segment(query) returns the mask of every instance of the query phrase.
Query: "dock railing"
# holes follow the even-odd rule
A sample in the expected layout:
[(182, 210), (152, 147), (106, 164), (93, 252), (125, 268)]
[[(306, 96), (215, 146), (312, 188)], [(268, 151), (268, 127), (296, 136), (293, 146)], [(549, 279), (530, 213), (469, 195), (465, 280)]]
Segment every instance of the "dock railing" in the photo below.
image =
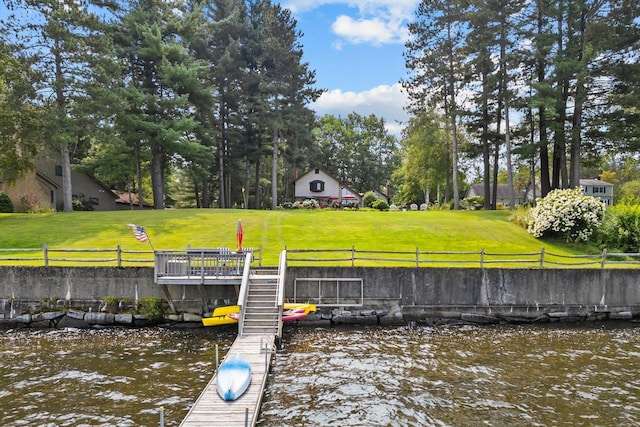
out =
[(276, 336), (279, 340), (282, 336), (282, 312), (284, 305), (285, 287), (286, 279), (287, 259), (287, 255), (286, 250), (282, 250), (280, 254), (278, 269), (277, 290), (277, 297), (276, 306), (279, 310), (278, 311), (278, 317), (277, 322), (278, 328)]
[(250, 276), (251, 272), (250, 267), (252, 259), (252, 254), (247, 252), (245, 258), (242, 281), (241, 284), (238, 297), (238, 305), (240, 309), (239, 315), (238, 330), (238, 334), (241, 335), (244, 327), (244, 321), (247, 298), (248, 298), (248, 293), (250, 282)]
[(202, 282), (206, 277), (241, 276), (244, 270), (247, 254), (253, 254), (252, 250), (246, 249), (242, 252), (233, 252), (229, 248), (221, 247), (220, 248), (202, 249), (188, 249), (185, 251), (155, 251), (154, 276), (157, 279), (161, 277), (166, 278), (176, 277), (195, 278), (200, 278)]

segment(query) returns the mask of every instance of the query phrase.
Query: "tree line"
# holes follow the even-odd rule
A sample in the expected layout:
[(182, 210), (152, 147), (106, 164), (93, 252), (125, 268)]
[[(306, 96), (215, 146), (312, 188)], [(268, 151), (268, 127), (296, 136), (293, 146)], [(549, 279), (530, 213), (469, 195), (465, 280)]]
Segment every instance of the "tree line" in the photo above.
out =
[(585, 173), (595, 175), (604, 167), (619, 165), (628, 180), (640, 180), (638, 169), (639, 125), (638, 106), (639, 0), (539, 0), (531, 1), (423, 0), (418, 7), (405, 50), (408, 75), (402, 82), (410, 100), (411, 116), (399, 144), (386, 130), (384, 120), (374, 116), (318, 117), (307, 107), (324, 92), (315, 87), (315, 73), (303, 59), (302, 36), (290, 11), (266, 0), (7, 0), (0, 27), (0, 163), (3, 180), (15, 179), (33, 166), (31, 160), (45, 148), (62, 165), (64, 211), (72, 209), (71, 167), (80, 167), (111, 187), (137, 192), (141, 201), (150, 195), (157, 210), (167, 206), (276, 208), (281, 200), (292, 200), (296, 173), (319, 165), (358, 192), (386, 189), (397, 204), (453, 200), (452, 208), (459, 208), (469, 162), (480, 159), (485, 209), (497, 208), (497, 183), (507, 182), (512, 191), (527, 187), (540, 197), (557, 188), (575, 187)]
[(519, 166), (528, 170), (527, 185), (544, 197), (551, 189), (576, 187), (585, 170), (593, 170), (605, 163), (621, 162), (630, 157), (636, 160), (640, 143), (639, 86), (640, 6), (636, 0), (489, 0), (422, 0), (409, 30), (411, 35), (404, 53), (409, 76), (403, 82), (411, 101), (412, 118), (403, 141), (403, 151), (414, 153), (410, 156), (403, 155), (404, 165), (397, 173), (405, 179), (401, 191), (408, 194), (433, 192), (436, 184), (453, 196), (455, 209), (459, 206), (459, 155), (482, 158), (482, 179), (485, 197), (484, 209), (495, 208), (500, 171), (506, 171), (506, 180), (511, 190), (511, 206), (514, 206), (514, 173)]
[[(168, 176), (177, 173), (188, 180), (198, 207), (227, 207), (241, 203), (240, 188), (256, 196), (249, 203), (260, 204), (261, 179), (271, 170), (272, 204), (277, 203), (282, 157), (291, 164), (310, 139), (315, 115), (306, 106), (323, 92), (313, 87), (316, 75), (302, 59), (301, 37), (290, 11), (268, 1), (196, 0), (169, 2), (158, 0), (111, 1), (107, 0), (7, 0), (8, 16), (2, 20), (2, 46), (3, 82), (12, 81), (11, 100), (17, 108), (3, 108), (2, 139), (4, 146), (19, 143), (12, 155), (27, 159), (41, 140), (62, 165), (64, 210), (72, 210), (70, 175), (71, 165), (80, 165), (107, 184), (139, 192), (141, 201), (143, 188), (150, 186), (155, 209), (161, 209), (170, 201)], [(5, 179), (17, 176), (31, 165), (3, 158)], [(28, 121), (39, 119), (34, 127)], [(27, 135), (37, 129), (40, 135)], [(14, 170), (4, 168), (11, 163)]]
[(325, 91), (315, 87), (315, 73), (303, 59), (302, 35), (290, 11), (268, 0), (28, 0), (6, 0), (7, 15), (0, 22), (0, 169), (3, 181), (15, 180), (33, 167), (33, 159), (45, 151), (61, 166), (63, 182), (63, 211), (73, 210), (71, 167), (83, 170), (116, 190), (137, 192), (140, 205), (151, 196), (156, 210), (166, 206), (189, 207), (226, 207), (276, 208), (280, 201), (293, 199), (293, 183), (297, 174), (319, 165), (361, 193), (385, 185), (398, 162), (396, 140), (386, 132), (383, 119), (352, 114), (345, 118), (329, 116), (319, 119), (307, 106)]

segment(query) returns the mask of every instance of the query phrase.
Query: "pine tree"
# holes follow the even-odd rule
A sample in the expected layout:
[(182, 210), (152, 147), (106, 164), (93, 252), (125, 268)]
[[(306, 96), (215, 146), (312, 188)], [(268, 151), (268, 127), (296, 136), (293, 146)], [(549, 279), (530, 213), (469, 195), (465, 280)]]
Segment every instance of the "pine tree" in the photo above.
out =
[(40, 95), (38, 99), (45, 111), (45, 122), (43, 127), (48, 145), (54, 152), (62, 167), (63, 195), (63, 211), (67, 212), (73, 210), (72, 203), (71, 165), (75, 157), (82, 157), (88, 144), (86, 121), (81, 107), (86, 98), (86, 84), (90, 79), (92, 69), (88, 66), (92, 53), (88, 48), (90, 37), (95, 37), (100, 21), (98, 15), (105, 5), (101, 2), (86, 0), (7, 0), (6, 4), (10, 14), (3, 22), (3, 26), (8, 30), (5, 34), (5, 43), (10, 44), (14, 51), (23, 53), (26, 63), (30, 63), (39, 76), (36, 87)]

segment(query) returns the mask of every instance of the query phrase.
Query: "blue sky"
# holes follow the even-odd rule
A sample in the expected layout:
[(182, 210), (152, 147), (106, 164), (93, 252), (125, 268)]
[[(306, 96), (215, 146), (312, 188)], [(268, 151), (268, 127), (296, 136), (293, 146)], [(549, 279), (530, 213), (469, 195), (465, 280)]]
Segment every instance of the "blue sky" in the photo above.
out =
[(316, 71), (317, 87), (328, 90), (311, 107), (319, 115), (331, 114), (344, 117), (353, 111), (361, 115), (374, 114), (385, 119), (388, 131), (398, 137), (408, 118), (403, 108), (406, 104), (406, 97), (402, 92), (399, 81), (407, 76), (403, 57), (404, 43), (407, 37), (407, 25), (413, 18), (420, 0), (281, 0), (280, 5), (291, 10), (298, 23), (298, 29), (304, 33), (302, 40), (305, 61), (309, 63), (309, 68)]

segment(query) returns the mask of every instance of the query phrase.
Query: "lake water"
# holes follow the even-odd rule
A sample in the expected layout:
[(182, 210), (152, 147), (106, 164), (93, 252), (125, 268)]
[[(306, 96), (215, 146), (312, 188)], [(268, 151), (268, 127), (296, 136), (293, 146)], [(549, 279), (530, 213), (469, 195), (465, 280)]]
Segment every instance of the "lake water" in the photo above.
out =
[[(339, 327), (333, 328), (287, 327), (284, 350), (278, 354), (271, 372), (258, 425), (264, 427), (299, 426), (577, 426), (640, 426), (640, 329), (628, 325), (604, 324), (473, 327)], [(189, 330), (145, 329), (61, 330), (20, 330), (0, 332), (0, 426), (158, 426), (160, 407), (164, 408), (165, 426), (177, 426), (215, 371), (216, 344), (221, 358), (234, 340), (233, 331), (213, 328)]]

